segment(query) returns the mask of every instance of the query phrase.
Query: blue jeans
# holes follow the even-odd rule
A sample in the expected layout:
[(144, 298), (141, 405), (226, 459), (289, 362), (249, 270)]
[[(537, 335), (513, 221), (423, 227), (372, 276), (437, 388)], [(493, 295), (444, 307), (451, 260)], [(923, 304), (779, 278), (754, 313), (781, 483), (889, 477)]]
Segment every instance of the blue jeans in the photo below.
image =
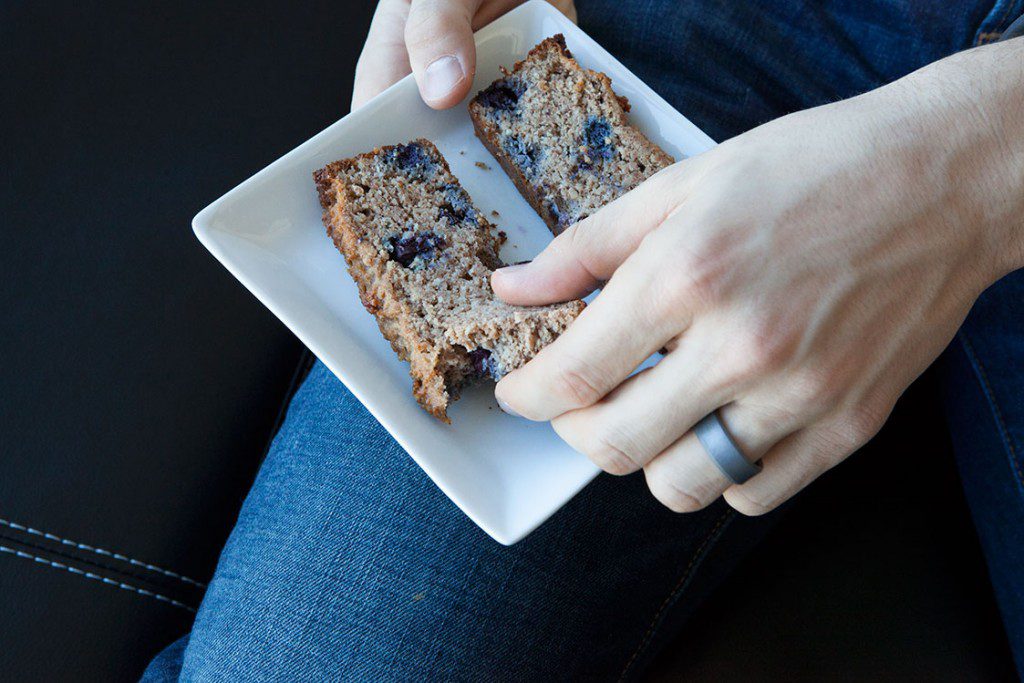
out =
[[(191, 633), (153, 660), (145, 679), (226, 680), (605, 680), (636, 677), (701, 599), (773, 521), (740, 517), (720, 502), (699, 513), (677, 516), (660, 507), (647, 492), (642, 477), (600, 477), (534, 534), (509, 549), (492, 542), (449, 502), (330, 372), (318, 363), (297, 393), (226, 546)], [(581, 26), (717, 140), (733, 136), (776, 116), (870, 90), (951, 53), (990, 39), (1024, 10), (1022, 0), (978, 2), (859, 0), (750, 2), (578, 0)], [(950, 417), (963, 478), (1020, 670), (1024, 671), (1024, 382), (1024, 274), (1016, 273), (985, 293), (944, 359)]]

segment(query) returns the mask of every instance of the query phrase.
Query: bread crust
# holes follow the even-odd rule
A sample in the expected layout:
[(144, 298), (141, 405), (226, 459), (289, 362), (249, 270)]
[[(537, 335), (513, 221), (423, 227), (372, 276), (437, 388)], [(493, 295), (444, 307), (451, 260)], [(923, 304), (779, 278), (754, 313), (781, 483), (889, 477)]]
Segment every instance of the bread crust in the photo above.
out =
[[(534, 184), (502, 146), (500, 128), (489, 118), (487, 108), (480, 103), (480, 92), (469, 102), (468, 109), (475, 133), (513, 182), (521, 194), (556, 236), (568, 226), (559, 223), (559, 218), (551, 209), (548, 198), (543, 195), (540, 188)], [(644, 147), (653, 155), (657, 169), (672, 164), (674, 159), (627, 121), (626, 113), (631, 109), (628, 99), (614, 92), (610, 78), (604, 73), (586, 69), (579, 65), (566, 45), (564, 35), (557, 34), (542, 41), (532, 48), (525, 58), (515, 63), (511, 69), (501, 68), (503, 76), (495, 81), (493, 85), (522, 71), (524, 67), (547, 56), (548, 52), (555, 51), (567, 68), (579, 74), (581, 78), (593, 79), (607, 96), (606, 101), (618, 110), (613, 113), (630, 128)]]
[[(400, 147), (418, 145), (429, 152), (432, 163), (437, 164), (448, 187), (458, 184), (447, 162), (430, 141), (420, 138), (405, 145), (383, 146), (351, 158), (334, 162), (314, 172), (313, 179), (323, 212), (322, 219), (328, 235), (345, 259), (349, 273), (357, 286), (361, 303), (376, 318), (379, 329), (400, 359), (409, 362), (414, 398), (435, 418), (448, 424), (447, 407), (458, 395), (467, 378), (468, 353), (473, 349), (500, 346), (504, 355), (493, 352), (505, 362), (521, 364), (570, 324), (583, 307), (580, 301), (540, 308), (516, 308), (497, 302), (486, 284), (486, 294), (500, 314), (496, 319), (493, 310), (462, 314), (445, 323), (444, 329), (433, 328), (434, 334), (424, 334), (423, 313), (411, 304), (409, 284), (401, 279), (406, 271), (388, 258), (382, 258), (379, 244), (368, 238), (368, 226), (374, 226), (374, 216), (368, 214), (365, 196), (371, 189), (353, 180), (361, 160), (372, 160)], [(478, 259), (477, 278), (501, 265), (498, 250), (505, 237), (474, 206), (473, 255)], [(440, 267), (430, 271), (432, 279), (459, 278)], [(420, 227), (441, 232), (441, 227), (431, 224)]]

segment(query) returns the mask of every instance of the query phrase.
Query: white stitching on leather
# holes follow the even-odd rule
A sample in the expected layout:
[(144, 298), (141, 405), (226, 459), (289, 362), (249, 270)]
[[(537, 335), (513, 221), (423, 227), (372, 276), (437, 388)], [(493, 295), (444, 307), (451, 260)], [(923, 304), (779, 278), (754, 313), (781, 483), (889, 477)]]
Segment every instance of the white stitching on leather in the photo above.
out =
[(30, 559), (37, 563), (43, 564), (53, 568), (60, 569), (85, 578), (94, 580), (161, 601), (186, 610), (195, 614), (196, 609), (181, 602), (160, 594), (137, 587), (68, 565), (53, 561), (18, 550), (0, 545), (0, 553), (8, 553), (24, 559)]
[(62, 538), (55, 535), (0, 518), (0, 525), (32, 535), (37, 536), (75, 548), (122, 561), (136, 567), (140, 567), (178, 580), (205, 589), (208, 585), (166, 569), (130, 558), (124, 555)]

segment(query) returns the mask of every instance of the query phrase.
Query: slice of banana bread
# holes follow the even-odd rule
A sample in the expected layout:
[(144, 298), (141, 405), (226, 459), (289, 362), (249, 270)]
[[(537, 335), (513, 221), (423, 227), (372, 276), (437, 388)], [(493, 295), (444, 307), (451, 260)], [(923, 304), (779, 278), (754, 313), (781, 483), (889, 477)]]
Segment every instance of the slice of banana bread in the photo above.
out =
[(567, 49), (563, 35), (558, 34), (541, 42), (510, 71), (503, 69), (504, 76), (477, 94), (468, 106), (477, 135), (513, 180), (519, 190), (555, 234), (591, 214), (674, 161), (671, 157), (634, 127), (627, 118), (628, 99), (616, 95), (606, 74), (583, 69)]
[(328, 233), (344, 256), (365, 308), (376, 316), (379, 327), (401, 359), (410, 362), (414, 396), (427, 411), (448, 423), (446, 410), (465, 384), (483, 377), (498, 378), (520, 366), (561, 333), (584, 307), (580, 300), (543, 307), (515, 307), (498, 300), (490, 288), (489, 275), (502, 264), (498, 252), (504, 238), (474, 205), (435, 146), (424, 138), (405, 144), (390, 146), (330, 164), (313, 173)]

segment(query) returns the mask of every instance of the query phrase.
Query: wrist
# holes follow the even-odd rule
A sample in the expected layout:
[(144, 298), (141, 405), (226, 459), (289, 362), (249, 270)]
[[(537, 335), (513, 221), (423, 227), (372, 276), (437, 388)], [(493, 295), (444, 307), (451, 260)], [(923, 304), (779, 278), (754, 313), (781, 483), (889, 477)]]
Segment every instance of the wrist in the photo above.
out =
[(964, 52), (932, 64), (882, 90), (902, 104), (896, 108), (911, 131), (911, 145), (919, 148), (912, 154), (911, 172), (917, 171), (918, 183), (928, 183), (941, 196), (955, 241), (964, 245), (963, 262), (971, 271), (969, 279), (982, 289), (1012, 271), (1024, 266), (1024, 137), (1018, 133), (1024, 126), (1024, 39)]

